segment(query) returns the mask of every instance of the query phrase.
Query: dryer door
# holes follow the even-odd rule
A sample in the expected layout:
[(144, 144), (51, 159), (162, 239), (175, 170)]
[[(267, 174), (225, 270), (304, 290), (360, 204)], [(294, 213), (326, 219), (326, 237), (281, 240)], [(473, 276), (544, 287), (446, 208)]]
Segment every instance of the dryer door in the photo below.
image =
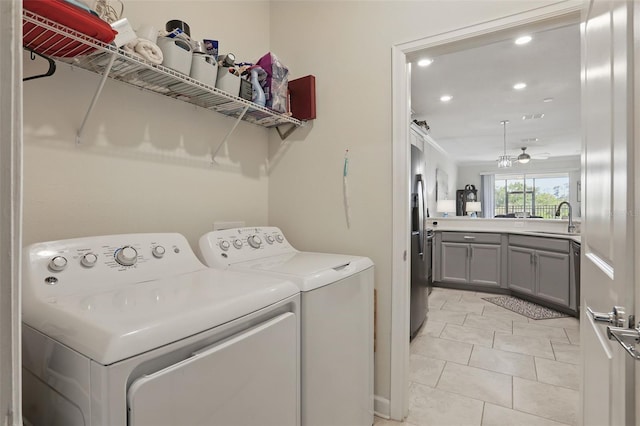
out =
[(271, 425), (278, 426), (299, 424), (298, 398), (299, 382), (298, 365), (297, 324), (295, 315), (289, 312), (194, 353), (192, 357), (150, 375), (138, 378), (131, 385), (127, 394), (129, 426), (187, 425)]

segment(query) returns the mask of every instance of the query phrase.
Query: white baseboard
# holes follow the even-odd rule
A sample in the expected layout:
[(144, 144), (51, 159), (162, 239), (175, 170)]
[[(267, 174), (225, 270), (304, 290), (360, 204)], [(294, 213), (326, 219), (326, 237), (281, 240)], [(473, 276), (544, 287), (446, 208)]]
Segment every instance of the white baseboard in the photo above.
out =
[(388, 399), (375, 395), (374, 398), (374, 414), (379, 417), (386, 419), (390, 419), (390, 403)]

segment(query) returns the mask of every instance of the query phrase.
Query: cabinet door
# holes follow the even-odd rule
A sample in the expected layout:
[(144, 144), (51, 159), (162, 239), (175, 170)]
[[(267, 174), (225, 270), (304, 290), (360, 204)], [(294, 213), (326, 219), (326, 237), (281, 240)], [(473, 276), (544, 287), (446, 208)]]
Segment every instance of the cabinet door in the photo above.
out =
[(469, 277), (469, 283), (499, 287), (501, 282), (500, 276), (501, 266), (501, 247), (498, 245), (476, 244), (470, 244)]
[(508, 251), (508, 288), (531, 295), (535, 295), (535, 271), (534, 266), (535, 250), (519, 247), (509, 246)]
[(465, 244), (444, 242), (441, 244), (442, 250), (442, 268), (441, 277), (442, 281), (447, 282), (468, 283), (468, 253), (470, 249), (469, 245)]
[(538, 250), (536, 252), (537, 292), (537, 296), (565, 306), (569, 306), (570, 296), (570, 274), (569, 254)]

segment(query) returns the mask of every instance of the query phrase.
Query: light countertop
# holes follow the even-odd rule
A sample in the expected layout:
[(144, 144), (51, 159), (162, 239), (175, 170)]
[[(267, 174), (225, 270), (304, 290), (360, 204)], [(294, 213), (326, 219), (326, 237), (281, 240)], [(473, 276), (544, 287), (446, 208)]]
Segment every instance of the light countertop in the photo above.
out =
[(568, 220), (528, 219), (512, 219), (506, 218), (494, 219), (472, 218), (432, 218), (425, 219), (425, 226), (437, 232), (449, 231), (466, 232), (481, 232), (504, 233), (550, 238), (565, 239), (581, 243), (581, 237), (579, 231), (580, 223), (575, 221), (573, 223), (577, 226), (578, 232), (569, 234), (567, 231), (568, 225)]

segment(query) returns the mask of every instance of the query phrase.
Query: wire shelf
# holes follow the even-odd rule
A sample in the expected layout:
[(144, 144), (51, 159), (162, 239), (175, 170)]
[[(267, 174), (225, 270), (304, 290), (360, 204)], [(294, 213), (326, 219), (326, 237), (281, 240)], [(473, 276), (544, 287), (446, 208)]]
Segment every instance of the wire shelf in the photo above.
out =
[(232, 95), (163, 66), (153, 64), (119, 49), (114, 45), (107, 44), (59, 24), (25, 9), (23, 13), (23, 34), (26, 41), (25, 47), (64, 63), (102, 75), (108, 72), (108, 77), (142, 89), (169, 97), (267, 128), (276, 127), (287, 124), (296, 127), (303, 125), (301, 121), (285, 114), (276, 112), (247, 100)]

